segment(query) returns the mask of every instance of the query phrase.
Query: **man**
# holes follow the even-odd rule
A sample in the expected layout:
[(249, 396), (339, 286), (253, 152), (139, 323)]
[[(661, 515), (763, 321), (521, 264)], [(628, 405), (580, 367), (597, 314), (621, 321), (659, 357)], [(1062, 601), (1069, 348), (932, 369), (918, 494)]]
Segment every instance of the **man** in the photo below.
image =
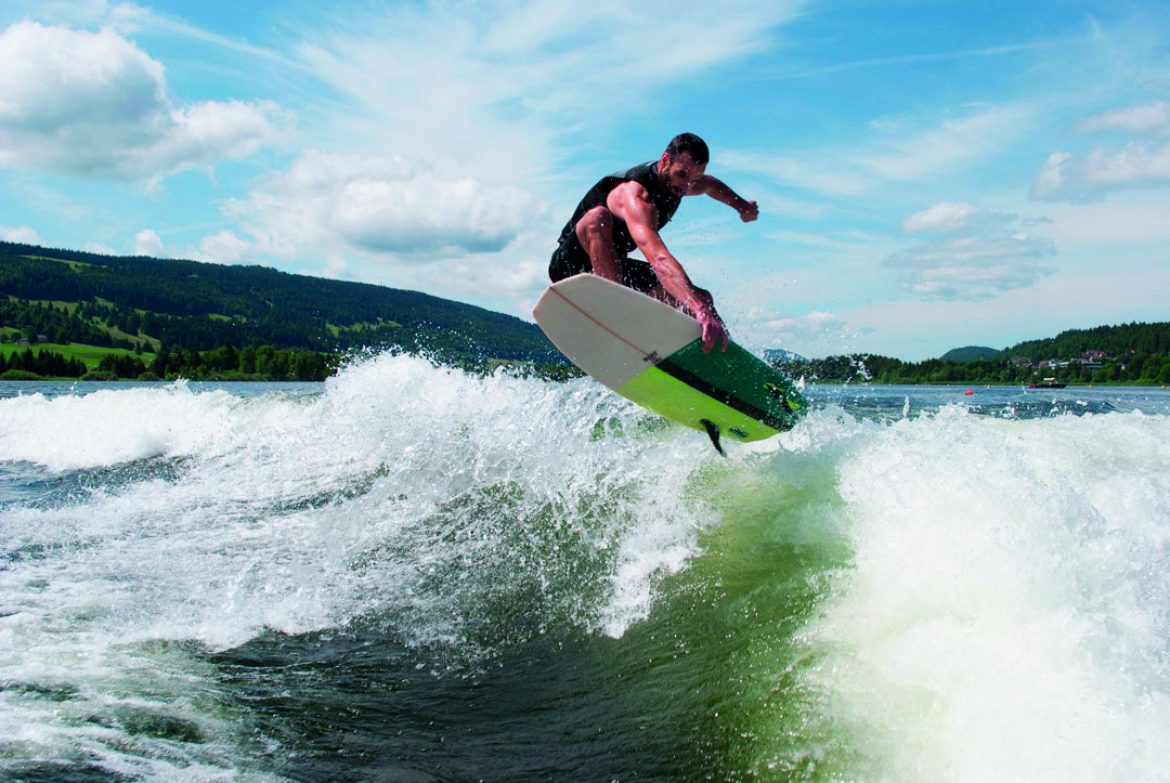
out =
[[(587, 271), (646, 293), (692, 314), (701, 325), (703, 350), (708, 353), (718, 341), (725, 352), (729, 336), (708, 291), (695, 287), (677, 259), (666, 247), (658, 231), (671, 220), (684, 196), (705, 194), (735, 209), (745, 223), (758, 219), (757, 202), (744, 200), (723, 182), (704, 173), (710, 156), (706, 142), (692, 133), (682, 133), (672, 140), (660, 158), (604, 178), (590, 189), (563, 230), (548, 270), (553, 282)], [(627, 254), (637, 246), (648, 261), (629, 258)]]

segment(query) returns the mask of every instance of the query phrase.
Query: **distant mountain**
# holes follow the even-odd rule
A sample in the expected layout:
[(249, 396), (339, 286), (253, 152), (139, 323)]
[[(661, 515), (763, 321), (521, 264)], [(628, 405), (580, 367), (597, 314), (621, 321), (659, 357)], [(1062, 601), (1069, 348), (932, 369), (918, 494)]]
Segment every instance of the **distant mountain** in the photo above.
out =
[(963, 362), (975, 361), (982, 359), (992, 359), (997, 357), (1000, 353), (1000, 350), (988, 347), (976, 346), (967, 346), (959, 348), (952, 349), (940, 357), (940, 361)]
[(492, 361), (566, 362), (535, 324), (507, 315), (413, 291), (286, 273), (262, 266), (231, 266), (185, 260), (111, 256), (0, 242), (0, 330), (10, 339), (15, 332), (43, 334), (67, 342), (94, 342), (89, 338), (103, 329), (115, 347), (205, 351), (229, 344), (239, 347), (265, 345), (322, 352), (342, 352), (355, 349), (397, 347), (410, 351), (426, 351), (447, 362), (480, 365)]
[(775, 364), (790, 362), (802, 362), (807, 361), (804, 357), (794, 352), (779, 348), (765, 349), (763, 353), (766, 361)]

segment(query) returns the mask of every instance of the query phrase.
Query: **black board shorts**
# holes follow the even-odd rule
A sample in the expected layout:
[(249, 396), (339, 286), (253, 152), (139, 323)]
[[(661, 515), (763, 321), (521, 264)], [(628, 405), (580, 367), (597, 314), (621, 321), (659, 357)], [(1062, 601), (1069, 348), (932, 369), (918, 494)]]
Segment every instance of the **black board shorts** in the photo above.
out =
[[(560, 243), (551, 257), (549, 267), (549, 276), (553, 283), (584, 272), (592, 272), (592, 261), (577, 241)], [(623, 256), (620, 260), (622, 272), (622, 283), (628, 287), (648, 294), (659, 287), (659, 280), (648, 262)]]

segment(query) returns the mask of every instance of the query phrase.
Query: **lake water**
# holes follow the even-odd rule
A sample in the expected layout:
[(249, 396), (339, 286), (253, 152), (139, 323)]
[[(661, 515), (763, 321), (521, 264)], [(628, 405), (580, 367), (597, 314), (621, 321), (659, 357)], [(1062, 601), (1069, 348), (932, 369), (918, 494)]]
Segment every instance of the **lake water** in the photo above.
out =
[(1158, 781), (1170, 776), (1170, 393), (1156, 389), (1063, 389), (812, 386), (813, 411), (792, 432), (717, 456), (704, 434), (667, 424), (585, 379), (559, 385), (500, 376), (481, 378), (388, 354), (347, 369), (325, 384), (0, 384), (0, 779), (19, 781), (849, 780), (890, 781)]

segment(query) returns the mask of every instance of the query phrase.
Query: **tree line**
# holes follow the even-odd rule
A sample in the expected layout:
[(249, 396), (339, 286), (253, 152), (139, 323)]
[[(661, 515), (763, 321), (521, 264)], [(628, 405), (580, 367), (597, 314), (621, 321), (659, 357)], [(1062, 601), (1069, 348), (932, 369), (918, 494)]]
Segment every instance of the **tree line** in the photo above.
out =
[(1037, 370), (1030, 364), (1015, 363), (1007, 358), (988, 359), (960, 362), (932, 359), (914, 363), (904, 362), (895, 358), (869, 354), (838, 355), (820, 359), (790, 359), (772, 363), (790, 376), (825, 383), (851, 383), (864, 382), (907, 385), (961, 383), (978, 385), (1007, 384), (1027, 385), (1035, 380), (1051, 377), (1059, 382), (1077, 384), (1127, 383), (1142, 385), (1170, 385), (1170, 355), (1134, 352), (1107, 359), (1097, 367), (1082, 361), (1071, 361), (1066, 365)]
[(57, 352), (46, 350), (33, 351), (30, 347), (23, 351), (19, 351), (6, 358), (0, 353), (0, 379), (25, 379), (33, 377), (80, 378), (89, 371), (85, 363), (73, 358), (68, 358)]
[(1075, 329), (1062, 332), (1053, 338), (1022, 342), (1001, 352), (1005, 359), (1023, 355), (1037, 360), (1054, 358), (1068, 360), (1080, 358), (1087, 352), (1098, 351), (1116, 355), (1154, 355), (1170, 353), (1170, 322), (1149, 323), (1132, 322), (1126, 324), (1102, 326), (1089, 329)]
[(14, 353), (7, 359), (0, 355), (0, 380), (20, 380), (36, 378), (75, 378), (83, 380), (174, 380), (180, 378), (196, 380), (301, 381), (322, 381), (336, 372), (342, 356), (292, 349), (278, 349), (270, 345), (239, 349), (229, 344), (207, 352), (183, 350), (174, 352), (162, 351), (149, 360), (131, 353), (107, 354), (92, 371), (81, 361), (48, 349), (35, 350), (31, 347)]

